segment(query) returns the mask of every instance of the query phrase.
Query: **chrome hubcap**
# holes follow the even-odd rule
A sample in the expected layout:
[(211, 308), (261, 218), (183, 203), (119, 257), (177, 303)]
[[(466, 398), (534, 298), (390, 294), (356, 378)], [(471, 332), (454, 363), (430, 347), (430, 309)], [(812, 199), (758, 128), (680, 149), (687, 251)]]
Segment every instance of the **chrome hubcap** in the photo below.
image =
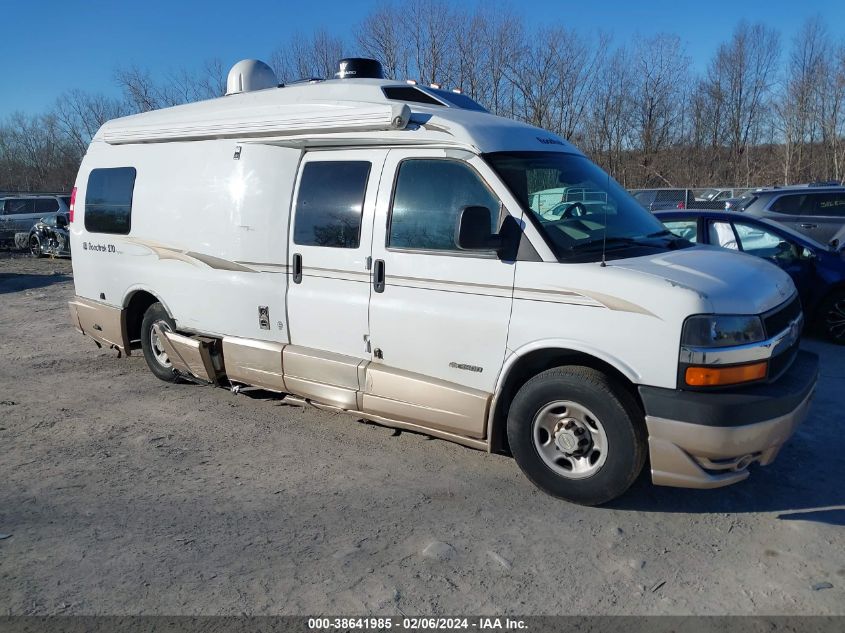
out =
[(165, 351), (159, 335), (159, 329), (163, 332), (171, 330), (165, 321), (157, 321), (150, 330), (150, 343), (154, 358), (163, 367), (170, 368), (172, 365)]
[(608, 443), (606, 433), (599, 419), (583, 405), (570, 401), (555, 401), (542, 408), (535, 417), (532, 426), (533, 441), (536, 449), (544, 463), (558, 475), (571, 479), (579, 479), (591, 476), (598, 472), (606, 461)]
[(835, 338), (839, 339), (845, 337), (845, 298), (843, 298), (833, 304), (828, 312), (826, 316), (826, 325), (829, 331)]

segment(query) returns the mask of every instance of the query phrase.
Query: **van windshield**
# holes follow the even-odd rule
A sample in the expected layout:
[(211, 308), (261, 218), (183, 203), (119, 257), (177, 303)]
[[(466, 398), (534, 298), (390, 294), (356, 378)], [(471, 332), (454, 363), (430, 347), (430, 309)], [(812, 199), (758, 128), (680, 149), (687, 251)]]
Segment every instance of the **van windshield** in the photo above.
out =
[(607, 174), (583, 156), (552, 152), (500, 152), (484, 155), (486, 159), (520, 201), (525, 211), (540, 229), (560, 261), (575, 262), (600, 261), (603, 249), (607, 259), (635, 256), (692, 245), (668, 232), (663, 225)]

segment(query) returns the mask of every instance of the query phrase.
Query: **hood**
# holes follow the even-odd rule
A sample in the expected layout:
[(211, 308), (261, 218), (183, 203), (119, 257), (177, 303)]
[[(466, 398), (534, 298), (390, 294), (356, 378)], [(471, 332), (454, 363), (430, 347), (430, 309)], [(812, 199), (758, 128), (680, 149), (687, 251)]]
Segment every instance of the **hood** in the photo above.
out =
[(710, 303), (713, 313), (724, 314), (759, 314), (780, 305), (796, 292), (793, 282), (787, 274), (775, 265), (757, 257), (710, 246), (699, 246), (653, 256), (613, 261), (607, 265), (659, 278), (674, 286), (678, 286), (691, 290)]

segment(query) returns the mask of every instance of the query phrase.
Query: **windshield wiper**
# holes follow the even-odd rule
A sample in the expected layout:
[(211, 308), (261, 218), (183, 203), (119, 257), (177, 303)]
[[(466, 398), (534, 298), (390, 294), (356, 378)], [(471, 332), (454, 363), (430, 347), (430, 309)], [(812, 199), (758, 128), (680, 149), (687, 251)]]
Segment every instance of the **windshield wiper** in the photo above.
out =
[(605, 243), (609, 246), (626, 246), (636, 242), (635, 238), (627, 237), (609, 237), (605, 238), (600, 238), (576, 244), (571, 247), (571, 250), (585, 250), (598, 247), (602, 247)]

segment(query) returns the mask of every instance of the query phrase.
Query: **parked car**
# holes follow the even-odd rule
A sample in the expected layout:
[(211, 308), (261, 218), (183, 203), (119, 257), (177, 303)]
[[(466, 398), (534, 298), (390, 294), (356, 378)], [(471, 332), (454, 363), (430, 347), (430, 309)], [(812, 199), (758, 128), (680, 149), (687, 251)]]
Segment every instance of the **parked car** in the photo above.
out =
[(838, 344), (845, 344), (845, 249), (845, 244), (835, 248), (818, 242), (777, 222), (728, 212), (692, 211), (666, 211), (655, 214), (672, 233), (689, 241), (719, 246), (764, 258), (780, 267), (791, 276), (799, 292), (807, 322), (816, 325), (827, 338)]
[(835, 186), (799, 185), (801, 186), (765, 188), (752, 191), (740, 198), (730, 209), (752, 216), (770, 219), (779, 222), (824, 244), (829, 243), (845, 224), (845, 186)]
[(749, 190), (749, 188), (707, 188), (705, 189), (695, 190), (696, 196), (696, 201), (703, 202), (725, 202), (730, 199), (734, 199), (738, 198)]
[(31, 254), (36, 257), (52, 256), (61, 257), (71, 257), (69, 233), (69, 212), (59, 212), (53, 215), (42, 218), (30, 229), (28, 242)]
[(653, 212), (661, 210), (697, 208), (705, 208), (722, 209), (724, 203), (720, 201), (706, 201), (697, 199), (695, 190), (691, 189), (658, 188), (654, 189), (633, 189), (629, 191), (635, 199), (648, 210)]
[(18, 195), (11, 195), (0, 198), (0, 242), (13, 242), (17, 233), (28, 233), (34, 224), (44, 217), (54, 216), (57, 212), (69, 212), (70, 196), (59, 195), (20, 194)]

